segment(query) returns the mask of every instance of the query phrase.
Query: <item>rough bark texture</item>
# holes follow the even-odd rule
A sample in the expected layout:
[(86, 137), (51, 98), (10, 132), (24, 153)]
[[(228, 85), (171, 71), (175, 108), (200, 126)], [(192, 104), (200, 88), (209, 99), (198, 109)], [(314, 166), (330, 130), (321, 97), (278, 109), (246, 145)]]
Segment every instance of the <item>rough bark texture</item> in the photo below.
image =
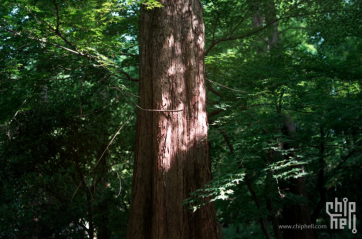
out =
[(161, 2), (163, 7), (147, 11), (145, 6), (141, 7), (139, 44), (140, 48), (140, 75), (139, 87), (140, 105), (144, 110), (138, 111), (137, 126), (137, 133), (132, 194), (131, 213), (128, 228), (128, 239), (151, 238), (169, 239), (217, 238), (217, 227), (214, 204), (210, 203), (193, 213), (182, 206), (183, 200), (189, 197), (189, 193), (201, 187), (211, 179), (209, 152), (207, 140), (208, 126), (206, 110), (206, 97), (204, 75), (204, 26), (202, 16), (202, 6), (200, 0), (166, 0)]

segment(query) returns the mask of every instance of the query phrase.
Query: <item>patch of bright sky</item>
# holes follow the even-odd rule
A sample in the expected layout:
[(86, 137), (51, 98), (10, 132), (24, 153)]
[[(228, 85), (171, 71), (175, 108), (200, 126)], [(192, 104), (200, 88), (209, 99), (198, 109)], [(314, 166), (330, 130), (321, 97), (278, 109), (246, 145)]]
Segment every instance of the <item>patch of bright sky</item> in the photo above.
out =
[(19, 12), (19, 8), (18, 7), (14, 7), (12, 11), (10, 12), (15, 15), (16, 14)]

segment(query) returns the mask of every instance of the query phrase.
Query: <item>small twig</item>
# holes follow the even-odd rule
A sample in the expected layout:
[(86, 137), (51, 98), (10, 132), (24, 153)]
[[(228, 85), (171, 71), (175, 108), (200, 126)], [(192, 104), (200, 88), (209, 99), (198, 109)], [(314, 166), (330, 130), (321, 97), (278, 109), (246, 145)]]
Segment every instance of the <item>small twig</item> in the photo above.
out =
[(229, 36), (229, 37), (233, 37), (232, 36), (235, 32), (241, 23), (245, 20), (247, 15), (250, 11), (250, 7), (243, 17), (231, 32)]
[(208, 115), (207, 113), (208, 118), (209, 118), (218, 114), (224, 111), (224, 109), (219, 109), (217, 110), (216, 110), (212, 112), (211, 111)]
[(60, 45), (49, 42), (48, 42), (45, 40), (39, 39), (35, 37), (29, 36), (25, 36), (20, 34), (20, 33), (7, 28), (3, 28), (9, 32), (15, 33), (13, 34), (16, 36), (17, 36), (33, 40), (46, 44), (48, 44), (61, 48), (65, 50), (81, 56), (91, 59), (91, 57), (82, 53), (68, 48)]
[(207, 80), (212, 83), (225, 88), (230, 90), (238, 92), (245, 93), (247, 94), (248, 92), (238, 90), (230, 88), (224, 85), (222, 85), (213, 81), (209, 79), (205, 78)]
[(135, 103), (133, 102), (137, 108), (138, 108), (144, 111), (160, 112), (179, 112), (183, 111), (183, 109), (177, 110), (167, 110), (151, 109), (145, 109), (141, 107)]
[(302, 27), (289, 27), (279, 32), (278, 34), (282, 34), (287, 31), (293, 29), (297, 29), (310, 30), (308, 28)]
[[(9, 126), (16, 117), (20, 110), (19, 110), (17, 111), (16, 111), (15, 115), (13, 117), (9, 122), (8, 124)], [(21, 105), (20, 107), (22, 107), (24, 103), (25, 103), (27, 99), (25, 99)]]
[(128, 79), (130, 81), (138, 82), (140, 80), (138, 79), (131, 78), (129, 74), (123, 71), (118, 71), (121, 73), (125, 75)]
[(82, 117), (82, 107), (81, 96), (83, 84), (82, 86), (82, 80), (80, 80), (80, 88), (79, 97), (80, 111), (80, 117)]
[(356, 29), (356, 28), (351, 26), (350, 24), (346, 23), (342, 17), (336, 12), (334, 13), (340, 18), (344, 25), (349, 27), (353, 29), (356, 33), (357, 32), (358, 35), (361, 35), (361, 32)]
[(71, 199), (71, 202), (72, 200), (80, 187), (82, 183), (80, 183), (74, 193)]
[[(110, 145), (111, 145), (115, 138), (126, 124), (128, 123), (131, 118), (133, 114), (131, 114), (127, 120), (119, 129), (113, 137), (107, 146), (93, 168), (88, 174), (89, 175), (97, 166), (107, 150), (108, 150)], [(76, 190), (71, 199), (72, 202), (72, 198), (73, 199), (81, 184), (79, 184)], [(84, 178), (82, 182), (81, 183), (83, 182), (85, 178)]]
[(118, 196), (117, 194), (117, 198), (119, 196), (121, 192), (121, 187), (122, 189), (121, 184), (121, 179), (117, 171), (116, 171), (118, 179), (119, 179), (120, 186)]
[(58, 33), (59, 29), (59, 13), (58, 6), (56, 2), (56, 0), (52, 0), (54, 4), (56, 11), (56, 21), (57, 21), (56, 25), (56, 29), (55, 29)]
[(220, 92), (216, 90), (215, 90), (209, 83), (207, 88), (208, 90), (221, 98), (222, 98), (222, 96)]

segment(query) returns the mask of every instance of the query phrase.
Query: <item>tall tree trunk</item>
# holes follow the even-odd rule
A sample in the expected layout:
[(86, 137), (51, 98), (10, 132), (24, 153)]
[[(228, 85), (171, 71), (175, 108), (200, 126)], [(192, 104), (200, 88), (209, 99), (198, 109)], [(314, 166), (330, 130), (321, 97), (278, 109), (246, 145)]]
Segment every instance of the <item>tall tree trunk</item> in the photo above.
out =
[(202, 6), (200, 0), (162, 0), (163, 7), (147, 10), (145, 5), (141, 6), (139, 43), (140, 51), (140, 76), (139, 86), (140, 106), (143, 110), (138, 111), (137, 126), (137, 138), (136, 143), (132, 194), (131, 213), (128, 228), (128, 239), (150, 238), (154, 239), (159, 238), (185, 239), (200, 238), (217, 238), (217, 227), (214, 204), (206, 204), (194, 213), (182, 206), (183, 200), (189, 197), (189, 193), (204, 186), (211, 178), (209, 151), (207, 139), (208, 127), (206, 108), (206, 96), (204, 76), (204, 26), (202, 16)]

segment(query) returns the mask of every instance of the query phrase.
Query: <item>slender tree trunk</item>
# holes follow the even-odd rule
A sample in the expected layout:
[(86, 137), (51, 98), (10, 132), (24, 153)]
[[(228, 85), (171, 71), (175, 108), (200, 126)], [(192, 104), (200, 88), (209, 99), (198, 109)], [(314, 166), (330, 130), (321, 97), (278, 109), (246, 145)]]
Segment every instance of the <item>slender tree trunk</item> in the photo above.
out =
[[(320, 198), (316, 206), (313, 210), (313, 212), (311, 215), (311, 222), (316, 225), (317, 221), (318, 218), (321, 211), (324, 207), (327, 199), (326, 198), (326, 193), (327, 189), (324, 186), (325, 182), (324, 181), (324, 172), (325, 164), (324, 160), (325, 150), (325, 138), (326, 138), (323, 126), (320, 126), (320, 131), (321, 139), (320, 137), (319, 158), (319, 169), (320, 167), (317, 177), (317, 190), (319, 193)], [(316, 239), (317, 237), (318, 239), (318, 234), (315, 232), (314, 234)]]
[(138, 112), (137, 123), (137, 138), (136, 143), (132, 194), (131, 213), (128, 228), (128, 239), (151, 238), (169, 239), (217, 238), (217, 225), (214, 204), (206, 204), (194, 213), (182, 206), (183, 200), (189, 197), (189, 193), (201, 187), (211, 179), (209, 149), (207, 140), (208, 126), (206, 110), (206, 97), (204, 75), (204, 26), (202, 16), (202, 6), (200, 0), (162, 0), (163, 7), (147, 10), (145, 5), (141, 6), (139, 43), (140, 49), (140, 78), (139, 85), (140, 107), (144, 109)]
[[(281, 239), (282, 238), (281, 233), (278, 226), (278, 221), (276, 217), (273, 209), (271, 200), (270, 195), (271, 194), (269, 190), (270, 190), (271, 178), (269, 173), (266, 179), (266, 183), (268, 192), (266, 192), (265, 197), (267, 208), (270, 214), (271, 221), (272, 223), (275, 236), (277, 239)], [(262, 37), (262, 38), (255, 42), (258, 44), (257, 49), (257, 54), (262, 54), (266, 56), (268, 52), (268, 44), (264, 44), (267, 42), (265, 38)], [(262, 10), (259, 5), (259, 9), (252, 17), (253, 26), (256, 27), (262, 27), (264, 24), (265, 17), (261, 16), (259, 12), (261, 10)], [(267, 224), (267, 220), (260, 217), (259, 221), (262, 230), (266, 238), (271, 238), (271, 237), (268, 230)], [(245, 180), (250, 191), (256, 203), (259, 210), (261, 210), (261, 205), (251, 187), (251, 185), (247, 177), (245, 177)]]
[[(107, 158), (104, 156), (99, 163), (98, 169), (98, 179), (96, 174), (94, 175), (97, 180), (94, 186), (94, 190), (98, 197), (100, 197), (100, 201), (97, 206), (97, 211), (98, 209), (100, 214), (99, 216), (100, 218), (93, 224), (96, 224), (98, 228), (97, 233), (97, 239), (111, 239), (111, 231), (108, 227), (110, 221), (109, 218), (109, 200), (105, 192), (109, 186)], [(108, 146), (103, 144), (100, 148), (102, 150)]]
[[(265, 188), (265, 198), (267, 209), (270, 214), (269, 218), (272, 224), (273, 229), (275, 238), (278, 239), (283, 239), (281, 231), (279, 228), (279, 224), (278, 219), (273, 207), (272, 200), (272, 194), (275, 193), (275, 188), (273, 191), (272, 184), (272, 180), (273, 180), (271, 171), (270, 170), (267, 174)], [(268, 160), (270, 163), (274, 161), (274, 157), (275, 153), (273, 149), (269, 149), (269, 154), (268, 156), (269, 160)]]
[(279, 34), (278, 27), (279, 23), (277, 20), (277, 11), (275, 5), (274, 0), (270, 0), (267, 2), (266, 9), (266, 15), (265, 20), (267, 25), (271, 24), (268, 36), (268, 48), (269, 52), (272, 48), (278, 48), (277, 46), (279, 39)]
[[(259, 15), (259, 11), (254, 14), (252, 19), (254, 27), (259, 27), (263, 25), (264, 18), (267, 25), (273, 22), (269, 30), (267, 40), (261, 39), (266, 43), (265, 47), (258, 47), (257, 52), (259, 54), (264, 53), (266, 56), (272, 48), (277, 48), (279, 38), (278, 29), (277, 14), (274, 1), (270, 0), (265, 2), (264, 9), (259, 9), (265, 14), (265, 18)], [(283, 209), (283, 216), (285, 222), (291, 225), (299, 224), (302, 225), (307, 224), (307, 225), (311, 224), (311, 220), (309, 204), (307, 203), (301, 205), (300, 204), (292, 205)], [(289, 180), (289, 187), (292, 193), (307, 198), (307, 191), (305, 181), (305, 176)], [(306, 230), (283, 230), (283, 238), (287, 239), (292, 238), (299, 239), (297, 238), (311, 239), (315, 237), (312, 230), (304, 229)], [(271, 219), (273, 226), (273, 228), (276, 238), (281, 238), (282, 235), (279, 229), (278, 221), (273, 211), (272, 203), (267, 193), (266, 198), (267, 208), (271, 215)], [(293, 119), (287, 115), (283, 115), (284, 125), (283, 133), (286, 137), (293, 138), (295, 135), (295, 128)], [(291, 148), (289, 143), (283, 143), (283, 150)], [(278, 114), (282, 114), (280, 106)], [(289, 154), (287, 159), (292, 156)]]
[[(302, 225), (306, 224), (307, 225), (311, 225), (311, 213), (308, 201), (307, 202), (303, 204), (295, 204), (288, 207), (283, 208), (282, 214), (285, 222), (290, 225), (295, 225), (297, 224)], [(305, 180), (305, 176), (289, 179), (289, 184), (290, 192), (305, 198), (307, 200), (308, 200), (307, 191)], [(298, 239), (314, 239), (314, 234), (312, 229), (294, 230), (288, 230), (283, 230), (283, 238), (287, 239), (291, 238)], [(294, 121), (289, 115), (284, 115), (284, 126), (282, 132), (285, 136), (291, 139), (295, 137), (295, 126)], [(287, 150), (291, 148), (295, 148), (288, 142), (283, 142), (283, 149)], [(285, 159), (293, 158), (297, 157), (292, 153), (286, 155)], [(304, 170), (304, 166), (296, 166)]]
[[(247, 172), (244, 177), (244, 180), (249, 191), (259, 211), (262, 211), (262, 206), (257, 196), (255, 191), (252, 186), (252, 184), (247, 174)], [(267, 239), (271, 239), (270, 233), (269, 233), (266, 219), (261, 216), (259, 218), (259, 222), (262, 230), (264, 234)], [(229, 148), (231, 153), (233, 154), (236, 152), (235, 151), (232, 144), (231, 143), (229, 138), (225, 132), (222, 132), (222, 134)], [(242, 168), (242, 166), (239, 166), (239, 168)]]

